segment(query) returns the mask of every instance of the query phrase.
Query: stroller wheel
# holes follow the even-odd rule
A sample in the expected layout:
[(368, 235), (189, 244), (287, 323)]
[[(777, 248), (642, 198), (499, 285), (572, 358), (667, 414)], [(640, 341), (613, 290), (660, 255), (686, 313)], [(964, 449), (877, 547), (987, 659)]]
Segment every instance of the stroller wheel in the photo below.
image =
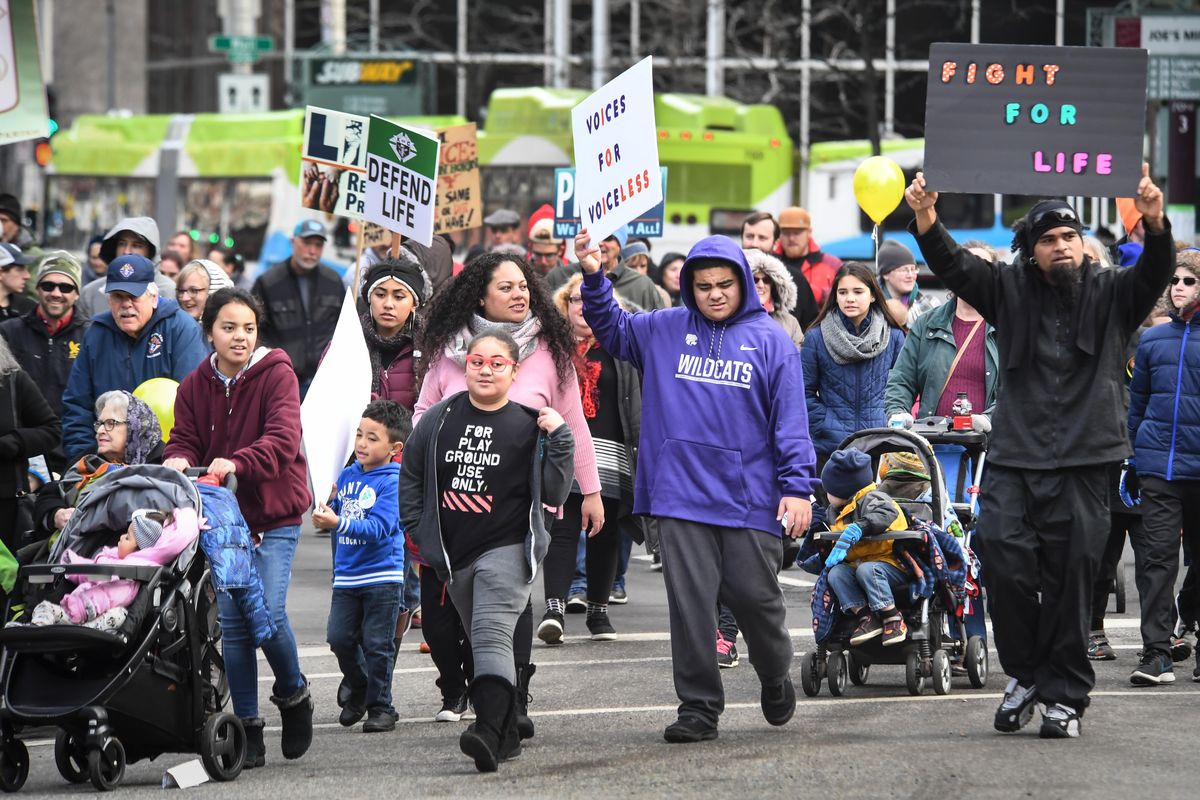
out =
[(226, 711), (208, 717), (200, 734), (199, 749), (205, 770), (216, 781), (222, 782), (234, 780), (242, 771), (246, 750), (246, 735), (240, 719)]
[(124, 748), (120, 741), (114, 737), (110, 737), (102, 748), (89, 751), (88, 756), (88, 767), (90, 780), (95, 788), (99, 791), (110, 791), (116, 788), (123, 778), (126, 764), (126, 756)]
[(30, 766), (28, 750), (23, 742), (17, 739), (13, 739), (0, 746), (0, 789), (7, 793), (19, 791), (27, 780)]
[(861, 686), (866, 684), (868, 679), (870, 664), (861, 663), (853, 654), (847, 654), (849, 678), (852, 684), (856, 686)]
[(988, 650), (982, 638), (978, 636), (973, 636), (968, 639), (964, 662), (972, 688), (983, 688), (987, 685), (989, 661)]
[(817, 653), (814, 651), (803, 655), (801, 661), (801, 685), (803, 693), (808, 697), (816, 697), (820, 691), (820, 676), (817, 663)]
[(55, 763), (62, 777), (70, 783), (83, 783), (89, 779), (88, 762), (86, 754), (80, 746), (78, 739), (65, 730), (59, 730), (56, 736), (54, 750)]
[(949, 657), (944, 649), (938, 649), (933, 652), (932, 659), (932, 673), (931, 677), (934, 690), (939, 695), (945, 695), (949, 693), (951, 688), (951, 670)]
[(906, 685), (910, 694), (914, 696), (919, 696), (924, 692), (925, 678), (922, 672), (922, 665), (919, 653), (913, 648), (906, 657)]
[(831, 695), (839, 697), (845, 694), (848, 673), (847, 654), (843, 652), (830, 653), (828, 664), (828, 683)]

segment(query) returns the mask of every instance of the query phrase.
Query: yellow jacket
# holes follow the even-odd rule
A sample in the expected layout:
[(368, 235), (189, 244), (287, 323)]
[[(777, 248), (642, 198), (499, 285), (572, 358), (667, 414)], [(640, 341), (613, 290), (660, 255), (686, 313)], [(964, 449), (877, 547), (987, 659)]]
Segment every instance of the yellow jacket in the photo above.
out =
[[(842, 531), (852, 523), (857, 523), (862, 530), (863, 537), (879, 535), (887, 531), (900, 531), (909, 529), (908, 522), (900, 506), (888, 495), (877, 490), (877, 484), (873, 483), (860, 490), (840, 511), (828, 528), (835, 532)], [(882, 561), (901, 569), (902, 565), (893, 554), (893, 540), (865, 542), (861, 540), (850, 548), (843, 562), (853, 565), (871, 561)]]

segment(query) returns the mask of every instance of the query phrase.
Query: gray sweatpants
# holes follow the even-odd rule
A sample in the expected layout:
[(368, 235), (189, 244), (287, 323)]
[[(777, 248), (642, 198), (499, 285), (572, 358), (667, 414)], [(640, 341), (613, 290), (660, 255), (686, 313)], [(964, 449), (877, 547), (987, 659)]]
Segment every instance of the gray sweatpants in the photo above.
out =
[(709, 525), (672, 518), (661, 518), (660, 523), (662, 565), (668, 598), (674, 683), (680, 701), (679, 714), (699, 717), (715, 725), (724, 707), (724, 693), (715, 651), (718, 596), (733, 611), (749, 649), (749, 659), (763, 685), (776, 685), (788, 676), (794, 650), (785, 623), (785, 603), (776, 575), (782, 555), (782, 540), (765, 532)]
[(486, 551), (468, 566), (453, 571), (448, 590), (468, 634), (472, 649), (475, 678), (485, 675), (500, 676), (515, 686), (516, 680), (513, 650), (513, 637), (518, 618), (529, 602), (532, 586), (526, 579), (529, 571), (522, 544), (515, 544)]

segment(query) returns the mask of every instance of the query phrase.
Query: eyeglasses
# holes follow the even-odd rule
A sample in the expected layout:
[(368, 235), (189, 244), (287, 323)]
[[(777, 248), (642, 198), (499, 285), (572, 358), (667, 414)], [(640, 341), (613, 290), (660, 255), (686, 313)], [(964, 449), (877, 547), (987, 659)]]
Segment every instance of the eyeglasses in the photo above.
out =
[(1036, 226), (1048, 217), (1059, 222), (1066, 223), (1073, 223), (1078, 224), (1079, 220), (1073, 209), (1065, 207), (1060, 207), (1047, 210), (1041, 213), (1032, 219), (1031, 224)]
[(128, 425), (127, 421), (113, 419), (109, 419), (99, 420), (94, 423), (93, 427), (96, 432), (99, 432), (102, 428), (110, 433), (117, 425)]
[(583, 301), (581, 296), (569, 296), (568, 299), (568, 304), (572, 306), (577, 305), (582, 305)]
[(1195, 277), (1185, 277), (1173, 276), (1170, 280), (1170, 284), (1173, 286), (1177, 285), (1182, 282), (1183, 286), (1190, 287), (1197, 285), (1198, 279)]
[(37, 288), (42, 291), (50, 294), (56, 290), (64, 294), (69, 294), (76, 291), (76, 286), (71, 283), (61, 283), (49, 281), (43, 281), (38, 283)]
[(177, 295), (185, 295), (189, 297), (195, 297), (208, 292), (208, 288), (186, 288), (186, 289), (177, 289)]
[(482, 370), (485, 364), (495, 373), (505, 373), (509, 368), (517, 363), (510, 359), (499, 357), (493, 357), (488, 359), (478, 356), (471, 356), (466, 359), (466, 366), (473, 371), (478, 371)]
[(891, 271), (903, 274), (912, 274), (914, 275), (919, 273), (919, 268), (914, 265), (909, 265), (907, 266), (898, 267)]

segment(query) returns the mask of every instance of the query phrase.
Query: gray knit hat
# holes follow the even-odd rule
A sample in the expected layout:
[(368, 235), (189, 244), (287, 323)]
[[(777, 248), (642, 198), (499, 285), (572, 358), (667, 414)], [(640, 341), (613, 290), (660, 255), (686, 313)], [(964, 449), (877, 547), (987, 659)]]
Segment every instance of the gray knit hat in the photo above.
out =
[(139, 550), (145, 550), (157, 543), (163, 532), (164, 525), (146, 516), (151, 511), (147, 509), (139, 509), (133, 513), (132, 522), (134, 533), (134, 537), (138, 545)]

